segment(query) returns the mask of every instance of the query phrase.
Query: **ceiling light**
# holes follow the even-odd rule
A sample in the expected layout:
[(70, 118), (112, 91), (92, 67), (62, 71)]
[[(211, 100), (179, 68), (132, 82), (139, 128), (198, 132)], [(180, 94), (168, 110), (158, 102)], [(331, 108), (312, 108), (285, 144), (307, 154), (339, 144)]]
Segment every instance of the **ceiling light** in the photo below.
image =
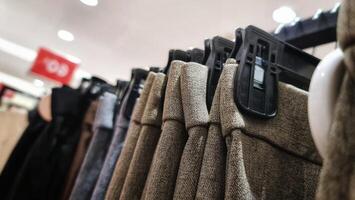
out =
[(6, 85), (8, 85), (17, 90), (32, 95), (36, 97), (38, 97), (42, 96), (45, 92), (45, 88), (41, 87), (34, 87), (34, 83), (33, 85), (32, 83), (16, 77), (5, 73), (0, 72), (0, 80)]
[(82, 3), (88, 6), (97, 6), (98, 2), (98, 0), (80, 0)]
[(43, 87), (44, 86), (44, 82), (38, 79), (34, 79), (33, 84), (37, 87)]
[(296, 14), (294, 10), (289, 7), (286, 6), (282, 6), (274, 11), (272, 15), (273, 20), (277, 22), (282, 24), (286, 24), (290, 23), (296, 18)]
[(0, 38), (0, 51), (3, 51), (9, 54), (20, 58), (29, 62), (31, 62), (36, 58), (37, 52), (31, 49), (24, 47), (12, 42), (7, 40), (3, 38)]
[(64, 30), (60, 30), (57, 32), (57, 36), (61, 39), (65, 41), (72, 41), (74, 40), (74, 36), (71, 32)]

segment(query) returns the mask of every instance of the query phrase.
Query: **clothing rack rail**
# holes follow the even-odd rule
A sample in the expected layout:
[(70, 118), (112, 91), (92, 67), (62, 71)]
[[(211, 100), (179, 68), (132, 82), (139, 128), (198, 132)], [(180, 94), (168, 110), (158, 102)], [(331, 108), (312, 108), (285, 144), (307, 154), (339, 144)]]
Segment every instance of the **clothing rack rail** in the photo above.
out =
[(337, 3), (333, 9), (325, 12), (319, 9), (314, 16), (303, 20), (295, 20), (292, 24), (281, 25), (274, 31), (273, 35), (277, 38), (288, 43), (293, 45), (299, 48), (304, 49), (317, 46), (331, 42), (336, 41), (336, 32), (337, 20), (340, 4), (341, 3)]

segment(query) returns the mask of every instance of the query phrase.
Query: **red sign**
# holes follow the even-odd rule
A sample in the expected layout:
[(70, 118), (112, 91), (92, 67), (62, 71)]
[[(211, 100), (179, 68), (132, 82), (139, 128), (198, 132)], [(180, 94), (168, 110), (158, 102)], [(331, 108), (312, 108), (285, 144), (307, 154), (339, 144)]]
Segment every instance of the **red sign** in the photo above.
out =
[(40, 48), (38, 52), (37, 57), (34, 62), (31, 69), (31, 72), (45, 77), (63, 84), (68, 84), (70, 81), (76, 68), (77, 68), (77, 64), (70, 61), (46, 49), (42, 48)]

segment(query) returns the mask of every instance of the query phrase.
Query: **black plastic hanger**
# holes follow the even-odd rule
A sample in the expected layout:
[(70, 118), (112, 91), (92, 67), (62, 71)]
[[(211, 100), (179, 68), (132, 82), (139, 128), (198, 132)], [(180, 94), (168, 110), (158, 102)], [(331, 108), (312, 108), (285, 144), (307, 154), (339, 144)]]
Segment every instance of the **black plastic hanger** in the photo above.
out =
[[(237, 29), (236, 29), (235, 33), (235, 37), (234, 46), (230, 56), (230, 58), (239, 58), (240, 56), (236, 54), (241, 53), (241, 51), (239, 51), (242, 45), (243, 40), (244, 36), (244, 29), (240, 28), (239, 28)], [(239, 60), (236, 61), (239, 63)]]
[(81, 93), (84, 93), (90, 85), (90, 81), (92, 81), (88, 78), (83, 78), (82, 77), (81, 82), (78, 88)]
[(193, 49), (187, 50), (187, 52), (189, 56), (189, 60), (190, 62), (194, 62), (202, 64), (204, 57), (204, 51), (202, 49), (194, 48)]
[(83, 79), (81, 85), (79, 89), (83, 95), (90, 99), (95, 99), (100, 96), (103, 92), (113, 90), (114, 87), (110, 85), (104, 80), (96, 76), (92, 76), (88, 83), (87, 84), (87, 80)]
[(229, 58), (234, 46), (234, 42), (231, 41), (227, 39), (217, 36), (208, 41), (205, 41), (205, 46), (207, 46), (207, 48), (211, 47), (211, 52), (210, 52), (205, 64), (209, 69), (207, 87), (207, 94), (206, 98), (208, 110), (211, 107), (214, 95), (218, 82), (221, 73), (223, 68), (223, 65), (227, 59), (228, 58)]
[(204, 56), (202, 62), (203, 65), (206, 65), (206, 63), (211, 52), (211, 39), (207, 39), (205, 40), (204, 41)]
[(189, 62), (190, 61), (190, 57), (187, 52), (186, 52), (182, 50), (176, 49), (171, 49), (173, 50), (169, 50), (169, 53), (168, 62), (166, 66), (163, 70), (163, 73), (168, 74), (170, 67), (172, 61), (175, 60), (180, 60), (185, 62)]
[(145, 80), (148, 75), (149, 71), (143, 69), (137, 68), (133, 68), (132, 71), (131, 79), (125, 93), (123, 98), (128, 102), (125, 108), (121, 108), (126, 110), (124, 112), (124, 113), (127, 118), (130, 119), (136, 99), (139, 97), (141, 89), (143, 88), (143, 85)]
[(161, 70), (159, 67), (153, 66), (149, 68), (149, 71), (157, 73), (159, 73)]
[(116, 93), (117, 97), (118, 97), (122, 96), (125, 90), (129, 84), (129, 81), (126, 81), (118, 79), (116, 82), (116, 88), (117, 92)]
[(244, 31), (236, 30), (236, 38), (242, 37), (242, 44), (238, 52), (234, 56), (239, 62), (239, 66), (235, 74), (234, 95), (234, 99), (239, 109), (244, 112), (262, 118), (270, 118), (275, 117), (277, 113), (278, 93), (278, 80), (295, 86), (304, 90), (308, 89), (313, 72), (320, 61), (319, 59), (287, 43), (280, 41), (268, 33), (260, 29), (253, 26), (248, 26)]

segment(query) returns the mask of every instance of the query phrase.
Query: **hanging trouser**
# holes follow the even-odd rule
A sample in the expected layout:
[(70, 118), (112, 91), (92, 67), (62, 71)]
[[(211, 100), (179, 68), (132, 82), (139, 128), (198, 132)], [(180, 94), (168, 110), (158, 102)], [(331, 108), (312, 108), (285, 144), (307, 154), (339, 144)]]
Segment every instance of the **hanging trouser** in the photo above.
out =
[(133, 109), (137, 99), (140, 95), (140, 90), (142, 79), (138, 82), (132, 82), (129, 86), (126, 92), (122, 101), (119, 105), (119, 110), (118, 115), (116, 119), (114, 130), (114, 134), (107, 154), (102, 168), (99, 177), (100, 185), (105, 188), (109, 182), (112, 176), (116, 162), (119, 157), (122, 150), (123, 144), (125, 140)]
[[(208, 134), (203, 157), (201, 170), (195, 199), (200, 200), (207, 200), (224, 199), (225, 172), (227, 150), (226, 152), (226, 144), (222, 134), (221, 122), (220, 117), (220, 87), (221, 83), (219, 82), (214, 95), (209, 117), (209, 123)], [(219, 80), (223, 80), (224, 73), (222, 73)]]
[(116, 95), (109, 93), (105, 93), (100, 99), (92, 130), (94, 134), (77, 177), (73, 189), (72, 194), (69, 196), (74, 199), (89, 199), (92, 194), (92, 189), (95, 185), (103, 164), (110, 142), (112, 138), (114, 109), (116, 101), (117, 100)]
[(94, 133), (93, 132), (93, 125), (97, 108), (98, 101), (93, 101), (95, 102), (92, 102), (88, 110), (85, 115), (81, 133), (80, 132), (80, 137), (78, 145), (77, 145), (75, 154), (69, 170), (67, 178), (64, 186), (64, 190), (62, 198), (62, 200), (66, 200), (70, 198), (69, 197), (74, 186), (76, 178), (79, 172), (81, 166), (85, 157), (87, 150), (90, 144), (91, 139)]
[(84, 99), (78, 91), (65, 86), (61, 88), (56, 88), (52, 90), (51, 106), (52, 116), (52, 120), (49, 125), (44, 128), (31, 149), (17, 174), (15, 184), (12, 186), (9, 197), (2, 197), (2, 199), (23, 199), (34, 200), (59, 199), (63, 191), (64, 183), (80, 137), (83, 118), (91, 100)]
[(133, 112), (131, 122), (127, 133), (127, 137), (123, 147), (122, 152), (117, 162), (113, 173), (112, 178), (110, 177), (106, 177), (105, 180), (109, 180), (111, 178), (111, 181), (108, 181), (109, 185), (106, 186), (107, 190), (106, 195), (106, 199), (115, 199), (119, 198), (124, 182), (125, 178), (127, 174), (132, 157), (137, 143), (141, 128), (141, 122), (143, 114), (151, 88), (157, 74), (150, 72), (146, 80), (141, 94), (139, 99), (138, 99)]
[(180, 79), (182, 67), (185, 63), (181, 61), (173, 61), (169, 72), (164, 102), (162, 131), (156, 149), (145, 186), (141, 199), (160, 200), (172, 199), (181, 156), (187, 139), (187, 132), (185, 128), (184, 118), (181, 98)]
[(159, 139), (161, 131), (162, 116), (163, 104), (163, 96), (165, 89), (165, 75), (161, 73), (158, 73), (153, 83), (146, 105), (143, 115), (142, 120), (142, 126), (137, 143), (130, 165), (124, 184), (121, 194), (119, 199), (124, 200), (139, 200), (143, 191), (146, 180), (157, 143)]
[(6, 163), (0, 175), (0, 196), (4, 198), (8, 195), (15, 181), (16, 177), (22, 166), (28, 154), (38, 138), (45, 128), (49, 123), (47, 122), (41, 117), (36, 108), (35, 110), (30, 111), (28, 116), (29, 118), (29, 123), (27, 127), (19, 140), (16, 145)]
[(341, 86), (335, 104), (334, 114), (328, 135), (325, 155), (323, 157), (323, 164), (320, 177), (320, 182), (317, 193), (317, 200), (334, 200), (338, 199), (351, 200), (355, 200), (355, 122), (354, 118), (355, 108), (355, 50), (355, 45), (354, 41), (355, 37), (355, 25), (354, 21), (355, 13), (355, 0), (344, 0), (341, 5), (338, 18), (337, 31), (337, 38), (341, 48), (344, 53), (344, 57), (340, 67), (344, 67), (345, 71), (344, 77), (342, 77)]
[(282, 83), (279, 83), (278, 90), (278, 111), (276, 117), (269, 119), (261, 119), (239, 112), (233, 97), (234, 91), (234, 75), (238, 66), (234, 60), (229, 60), (230, 64), (226, 64), (223, 70), (224, 75), (220, 82), (220, 116), (222, 128), (222, 134), (225, 139), (227, 146), (225, 193), (224, 199), (314, 199), (317, 185), (321, 161), (312, 139), (307, 116), (307, 93), (293, 86)]
[(188, 131), (188, 139), (184, 148), (179, 167), (175, 188), (174, 199), (194, 200), (196, 195), (203, 157), (208, 130), (208, 119), (209, 119), (206, 101), (207, 88), (208, 69), (206, 66), (192, 62), (182, 67), (181, 80), (181, 89), (182, 103), (185, 121), (186, 130)]

